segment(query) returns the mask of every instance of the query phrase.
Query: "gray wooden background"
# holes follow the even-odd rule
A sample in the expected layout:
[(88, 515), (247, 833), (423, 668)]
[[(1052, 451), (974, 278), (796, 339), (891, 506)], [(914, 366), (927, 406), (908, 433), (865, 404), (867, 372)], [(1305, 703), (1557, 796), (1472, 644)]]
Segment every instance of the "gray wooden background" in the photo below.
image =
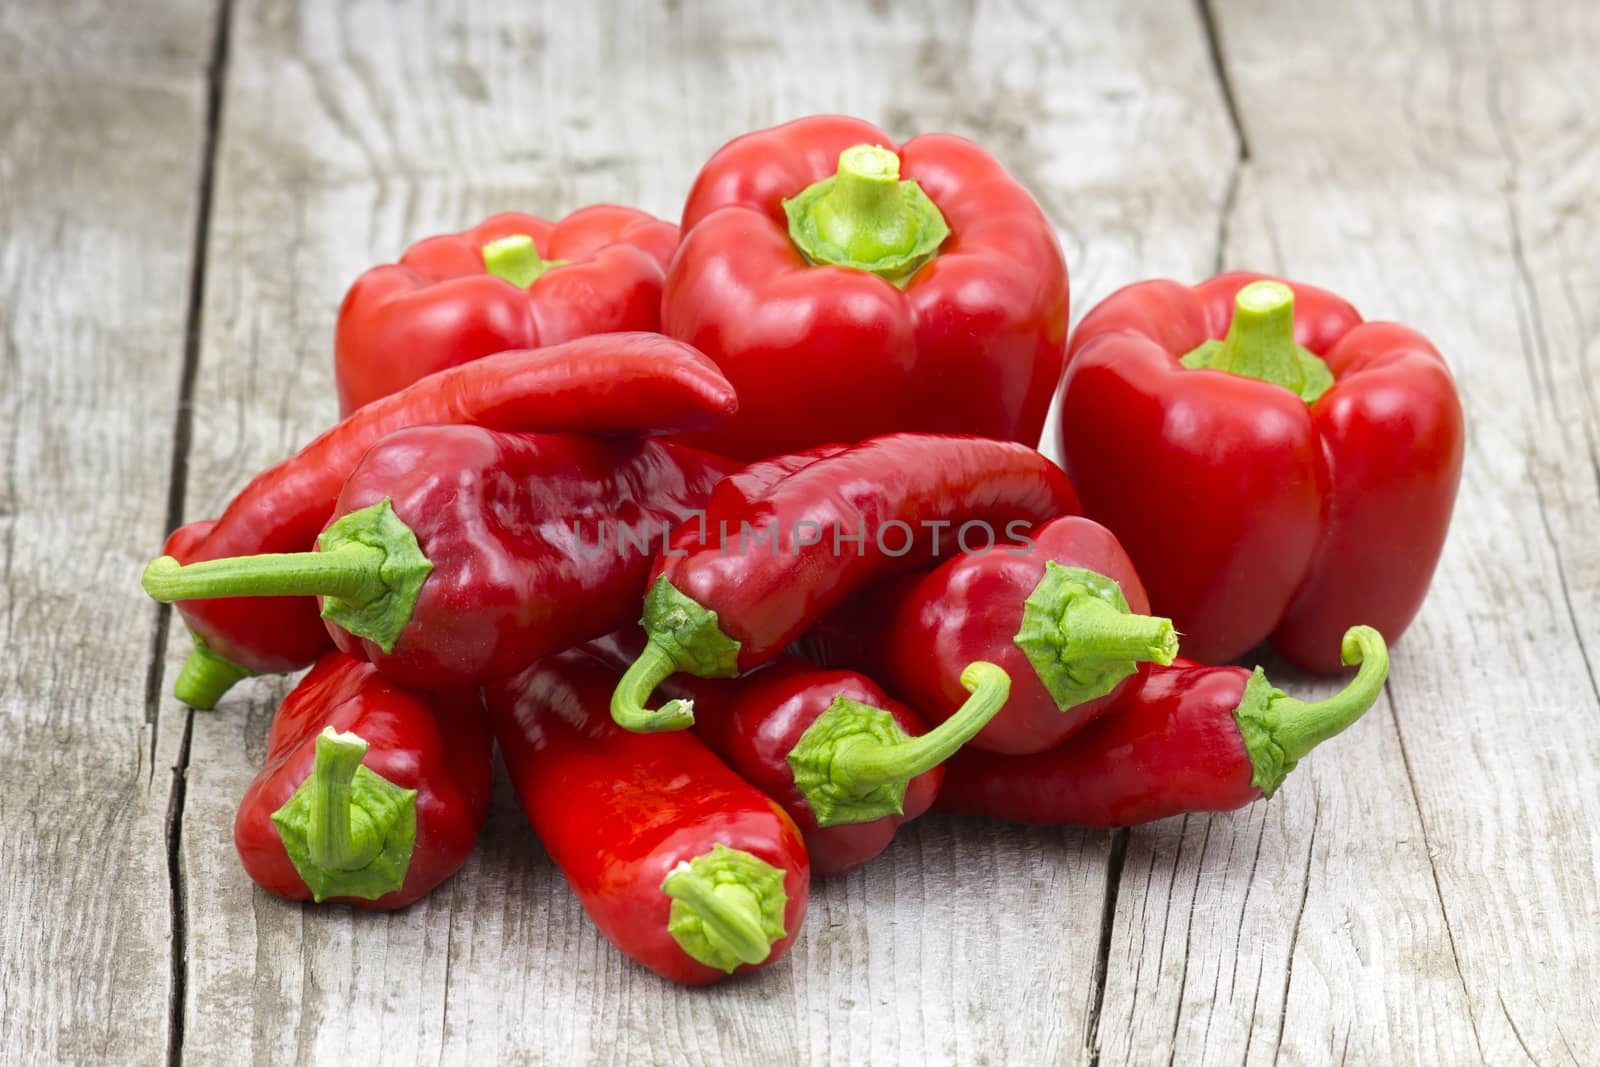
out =
[[(1596, 1063), (1600, 1053), (1600, 692), (1600, 6), (1590, 0), (1533, 2), (1174, 0), (893, 4), (330, 0), (2, 0), (0, 14), (0, 1062), (781, 1063)], [(596, 936), (503, 789), (478, 853), (456, 879), (403, 915), (289, 906), (253, 889), (232, 852), (231, 821), (286, 680), (248, 682), (213, 713), (188, 713), (167, 694), (187, 643), (135, 580), (172, 525), (217, 512), (234, 489), (332, 420), (330, 345), (337, 302), (357, 272), (418, 238), (508, 207), (556, 215), (597, 200), (631, 203), (673, 218), (698, 164), (734, 133), (829, 109), (864, 115), (901, 137), (939, 128), (977, 137), (1031, 187), (1061, 230), (1078, 315), (1116, 286), (1147, 275), (1196, 280), (1226, 266), (1277, 271), (1344, 292), (1370, 317), (1406, 320), (1433, 338), (1455, 368), (1471, 421), (1467, 467), (1454, 529), (1428, 605), (1397, 651), (1387, 697), (1361, 724), (1306, 762), (1272, 803), (1109, 834), (926, 818), (867, 870), (816, 887), (804, 934), (780, 965), (709, 990), (678, 990), (627, 962)], [(1336, 685), (1279, 668), (1278, 682), (1316, 696)]]

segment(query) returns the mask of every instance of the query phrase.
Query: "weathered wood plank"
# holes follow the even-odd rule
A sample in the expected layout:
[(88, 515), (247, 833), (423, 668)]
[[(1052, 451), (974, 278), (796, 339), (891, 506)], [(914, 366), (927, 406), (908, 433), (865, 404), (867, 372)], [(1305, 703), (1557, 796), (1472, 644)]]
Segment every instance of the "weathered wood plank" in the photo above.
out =
[[(1387, 701), (1367, 720), (1306, 765), (1267, 809), (1165, 830), (1218, 860), (1164, 860), (1171, 846), (1155, 837), (1150, 874), (1136, 884), (1106, 1001), (1122, 1015), (1106, 1058), (1143, 1061), (1162, 1051), (1186, 1062), (1352, 1059), (1359, 1062), (1582, 1062), (1600, 1032), (1593, 980), (1600, 916), (1595, 825), (1600, 818), (1600, 736), (1595, 684), (1597, 572), (1595, 329), (1584, 295), (1597, 291), (1596, 76), (1581, 44), (1596, 34), (1593, 5), (1292, 7), (1243, 1), (1218, 5), (1222, 48), (1251, 149), (1229, 231), (1226, 265), (1273, 269), (1342, 291), (1369, 315), (1408, 321), (1432, 337), (1454, 364), (1470, 418), (1468, 465), (1454, 531), (1427, 607), (1398, 650)], [(1231, 838), (1260, 833), (1242, 857)], [(1139, 832), (1128, 858), (1132, 872), (1146, 832)]]
[[(0, 1062), (166, 1062), (174, 965), (166, 825), (183, 723), (148, 719), (145, 695), (157, 610), (137, 588), (138, 569), (164, 533), (175, 413), (183, 364), (197, 186), (204, 146), (204, 62), (210, 38), (209, 3), (189, 5), (198, 21), (140, 19), (111, 5), (84, 3), (64, 11), (47, 4), (6, 4), (0, 11), (0, 385), (0, 648), (0, 946)], [(97, 25), (87, 40), (77, 34), (79, 20)]]
[[(984, 139), (1039, 192), (1062, 227), (1083, 301), (1140, 272), (1196, 273), (1209, 265), (1234, 148), (1192, 11), (1156, 4), (967, 10), (932, 22), (840, 4), (756, 13), (742, 5), (593, 5), (535, 14), (493, 3), (458, 14), (366, 5), (299, 5), (261, 1), (235, 10), (190, 464), (189, 517), (213, 512), (252, 471), (285, 453), (331, 420), (330, 341), (338, 297), (364, 264), (396, 254), (408, 240), (508, 207), (557, 214), (591, 201), (617, 199), (673, 216), (698, 163), (729, 135), (806, 112), (842, 108), (883, 119), (895, 133), (946, 127)], [(182, 844), (191, 942), (184, 1054), (204, 1063), (251, 1059), (518, 1060), (573, 1062), (787, 1061), (1087, 1059), (1108, 838), (935, 820), (912, 830), (871, 869), (816, 887), (809, 923), (791, 958), (761, 975), (696, 993), (674, 989), (629, 964), (599, 940), (502, 791), (482, 848), (462, 874), (420, 906), (394, 918), (285, 905), (251, 889), (230, 848), (233, 807), (261, 757), (265, 724), (284, 682), (244, 684), (213, 714), (197, 715)]]

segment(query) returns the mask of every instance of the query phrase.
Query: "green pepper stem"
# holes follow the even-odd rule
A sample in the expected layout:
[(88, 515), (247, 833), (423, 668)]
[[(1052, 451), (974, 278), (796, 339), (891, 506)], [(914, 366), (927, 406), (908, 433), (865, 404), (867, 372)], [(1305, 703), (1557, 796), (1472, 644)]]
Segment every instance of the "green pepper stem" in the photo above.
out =
[(190, 632), (195, 646), (184, 663), (174, 683), (174, 696), (181, 702), (196, 709), (211, 709), (235, 683), (255, 673), (218, 654), (197, 634)]
[(617, 724), (632, 732), (660, 732), (686, 729), (694, 724), (693, 701), (688, 699), (669, 700), (654, 712), (645, 707), (656, 686), (678, 670), (676, 658), (658, 642), (650, 640), (638, 657), (627, 669), (619, 681), (611, 700), (611, 714)]
[(1247, 682), (1241, 699), (1233, 714), (1252, 769), (1251, 784), (1270, 798), (1299, 761), (1320, 744), (1348, 728), (1374, 704), (1382, 692), (1389, 670), (1388, 650), (1380, 633), (1369, 626), (1355, 626), (1345, 633), (1340, 647), (1344, 663), (1361, 665), (1357, 674), (1342, 691), (1322, 701), (1308, 702), (1291, 697), (1271, 686), (1258, 666)]
[(351, 541), (330, 551), (268, 554), (214, 559), (183, 565), (171, 556), (161, 556), (148, 565), (142, 577), (143, 588), (153, 598), (162, 602), (246, 596), (330, 596), (362, 605), (376, 599), (388, 590), (381, 571), (387, 554), (380, 548)]
[(770, 942), (762, 930), (759, 905), (756, 895), (746, 886), (731, 882), (714, 885), (694, 875), (687, 864), (681, 864), (665, 878), (662, 887), (663, 892), (693, 910), (700, 919), (708, 935), (746, 964), (756, 964), (765, 960), (770, 951)]
[(1227, 335), (1220, 343), (1210, 339), (1181, 358), (1182, 365), (1191, 369), (1211, 369), (1281, 385), (1311, 405), (1335, 382), (1324, 361), (1296, 343), (1294, 332), (1294, 291), (1282, 282), (1260, 279), (1241, 288), (1235, 297), (1235, 310)]
[(888, 744), (861, 734), (841, 738), (831, 761), (831, 778), (842, 794), (860, 796), (889, 783), (904, 783), (946, 761), (989, 722), (1004, 705), (1010, 693), (1010, 675), (992, 663), (977, 661), (966, 666), (959, 679), (971, 695), (962, 706), (939, 726), (919, 736)]
[(1379, 699), (1390, 667), (1387, 648), (1378, 630), (1359, 625), (1346, 632), (1341, 645), (1341, 657), (1347, 665), (1360, 665), (1357, 674), (1344, 689), (1324, 700), (1308, 702), (1285, 695), (1275, 696), (1268, 702), (1267, 717), (1268, 729), (1287, 760), (1296, 761), (1306, 756), (1318, 745), (1342, 732), (1359, 719)]
[(811, 263), (867, 270), (900, 285), (933, 256), (950, 231), (940, 211), (914, 181), (901, 181), (899, 156), (881, 146), (862, 144), (845, 149), (840, 155), (836, 173), (806, 188), (783, 205), (789, 218), (791, 239)]
[(358, 843), (352, 834), (352, 783), (370, 745), (356, 734), (336, 732), (330, 725), (316, 738), (313, 769), (308, 779), (310, 814), (307, 830), (307, 845), (312, 860), (321, 867), (333, 871), (356, 870), (366, 866), (378, 853), (382, 844), (382, 835), (365, 834)]
[(567, 264), (562, 260), (542, 260), (532, 237), (524, 234), (513, 234), (487, 243), (482, 246), (481, 252), (487, 272), (526, 290), (545, 272)]
[(1114, 605), (1096, 597), (1083, 596), (1074, 599), (1064, 609), (1061, 626), (1062, 641), (1058, 658), (1071, 670), (1085, 665), (1112, 662), (1152, 662), (1169, 666), (1178, 650), (1177, 636), (1170, 619), (1136, 614), (1120, 610)]

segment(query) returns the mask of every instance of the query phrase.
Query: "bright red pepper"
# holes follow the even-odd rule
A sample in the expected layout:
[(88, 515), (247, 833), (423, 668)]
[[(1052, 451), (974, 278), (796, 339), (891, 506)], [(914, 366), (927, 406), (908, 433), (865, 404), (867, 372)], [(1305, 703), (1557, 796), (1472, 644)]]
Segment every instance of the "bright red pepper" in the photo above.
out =
[(411, 246), (397, 263), (373, 267), (356, 280), (343, 301), (336, 330), (335, 367), (341, 415), (439, 370), (507, 350), (548, 346), (594, 334), (657, 330), (663, 277), (677, 244), (677, 227), (631, 208), (599, 204), (554, 222), (518, 213), (499, 214), (462, 233), (430, 237)]
[(653, 713), (644, 707), (654, 686), (679, 669), (703, 677), (730, 677), (775, 658), (824, 613), (870, 582), (956, 552), (1013, 539), (1033, 526), (1078, 509), (1072, 484), (1053, 463), (1027, 446), (980, 438), (894, 433), (822, 457), (754, 491), (730, 479), (710, 496), (702, 522), (683, 525), (657, 563), (642, 618), (650, 641), (623, 679), (613, 701), (613, 715), (631, 730), (679, 730), (693, 723), (692, 706), (674, 700)]
[(1188, 660), (1151, 669), (1143, 685), (1129, 693), (1115, 713), (1101, 718), (1055, 748), (1029, 755), (1007, 756), (967, 749), (947, 763), (946, 783), (935, 805), (941, 809), (1031, 823), (1109, 827), (1130, 825), (1184, 813), (1229, 811), (1274, 793), (1287, 775), (1314, 747), (1350, 726), (1380, 697), (1390, 664), (1382, 636), (1369, 627), (1354, 627), (1342, 640), (1344, 663), (1361, 665), (1346, 689), (1326, 700), (1307, 704), (1271, 687), (1260, 668), (1202, 666)]
[(1047, 749), (1113, 708), (1151, 663), (1170, 664), (1179, 644), (1170, 620), (1148, 616), (1148, 600), (1133, 566), (1111, 532), (1088, 519), (1068, 515), (1033, 531), (1028, 544), (951, 558), (929, 573), (904, 576), (887, 586), (870, 588), (831, 614), (812, 637), (826, 647), (825, 659), (866, 670), (933, 723), (943, 722), (968, 700), (961, 678), (967, 664), (977, 660), (996, 663), (1014, 680), (1009, 701), (970, 741), (971, 747), (1014, 755)]
[(945, 134), (922, 135), (899, 147), (881, 130), (860, 120), (819, 115), (739, 137), (718, 151), (700, 173), (684, 207), (682, 244), (665, 281), (662, 330), (705, 351), (729, 375), (740, 395), (740, 414), (690, 443), (746, 459), (895, 431), (967, 433), (1037, 444), (1062, 364), (1068, 321), (1068, 274), (1054, 230), (1033, 198), (992, 156), (968, 140)]
[[(288, 458), (260, 474), (235, 496), (219, 519), (193, 522), (170, 534), (165, 554), (183, 564), (238, 556), (309, 551), (331, 516), (346, 478), (369, 448), (383, 436), (404, 427), (434, 424), (470, 424), (499, 430), (664, 432), (707, 425), (735, 410), (737, 399), (727, 381), (699, 352), (657, 334), (617, 334), (578, 340), (546, 349), (504, 353), (445, 371), (365, 407)], [(178, 699), (195, 707), (211, 707), (232, 684), (253, 673), (281, 673), (307, 666), (332, 644), (310, 596), (276, 598), (239, 597), (185, 602), (179, 607), (197, 643), (174, 688)]]
[(1350, 305), (1322, 289), (1231, 273), (1190, 288), (1166, 280), (1141, 283), (1116, 292), (1084, 318), (1074, 337), (1062, 389), (1061, 436), (1063, 461), (1083, 497), (1085, 514), (1107, 525), (1122, 541), (1145, 583), (1154, 610), (1170, 616), (1184, 638), (1185, 652), (1207, 661), (1231, 660), (1265, 639), (1298, 666), (1337, 671), (1339, 637), (1349, 626), (1368, 623), (1395, 642), (1419, 609), (1442, 548), (1460, 476), (1464, 443), (1462, 414), (1449, 371), (1437, 351), (1416, 332), (1392, 323), (1365, 323)]
[(335, 901), (383, 910), (402, 908), (428, 893), (463, 865), (487, 816), (492, 780), (492, 739), (477, 690), (412, 694), (386, 681), (370, 666), (337, 652), (328, 652), (284, 699), (270, 727), (267, 760), (242, 800), (234, 826), (236, 847), (250, 877), (269, 892), (293, 900)]
[(802, 924), (808, 898), (809, 868), (804, 842), (794, 824), (775, 803), (736, 775), (691, 733), (649, 737), (622, 730), (607, 716), (607, 701), (617, 675), (580, 649), (543, 660), (517, 677), (487, 686), (486, 695), (496, 737), (525, 812), (539, 838), (602, 933), (628, 956), (668, 979), (690, 985), (708, 984), (730, 973), (771, 964), (789, 949)]
[(695, 514), (733, 462), (683, 446), (652, 440), (500, 433), (476, 427), (444, 425), (401, 429), (373, 445), (349, 475), (316, 551), (220, 559), (184, 566), (156, 561), (146, 573), (146, 589), (159, 599), (321, 595), (322, 624), (344, 652), (375, 664), (389, 679), (422, 689), (474, 685), (519, 671), (538, 658), (615, 630), (635, 617), (654, 559), (674, 526)]
[[(814, 875), (829, 876), (854, 870), (885, 850), (899, 826), (931, 807), (943, 778), (942, 764), (1005, 704), (1010, 679), (991, 664), (972, 664), (964, 674), (972, 699), (933, 732), (914, 711), (892, 698), (866, 676), (851, 671), (823, 670), (798, 657), (785, 655), (739, 679), (700, 679), (679, 675), (662, 685), (666, 696), (694, 702), (696, 735), (744, 779), (778, 802), (803, 832)], [(618, 636), (587, 646), (598, 658), (620, 669), (638, 654), (642, 639)]]

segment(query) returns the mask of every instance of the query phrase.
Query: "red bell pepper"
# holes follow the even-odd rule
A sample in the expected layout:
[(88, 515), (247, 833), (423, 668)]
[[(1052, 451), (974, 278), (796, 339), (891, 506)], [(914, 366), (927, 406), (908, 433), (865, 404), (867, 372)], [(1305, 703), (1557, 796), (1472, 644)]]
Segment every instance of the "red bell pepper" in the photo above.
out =
[(487, 816), (492, 781), (492, 739), (476, 690), (412, 694), (386, 681), (369, 665), (329, 651), (284, 699), (270, 727), (266, 763), (245, 793), (234, 826), (236, 848), (250, 877), (268, 891), (291, 900), (335, 901), (384, 910), (405, 907), (433, 889), (463, 865)]
[(183, 566), (158, 559), (145, 573), (145, 588), (160, 601), (222, 597), (322, 596), (322, 622), (340, 648), (402, 684), (424, 688), (474, 685), (519, 671), (539, 657), (610, 632), (635, 618), (654, 559), (672, 528), (697, 511), (733, 463), (716, 456), (665, 442), (575, 435), (506, 434), (469, 426), (424, 426), (398, 431), (375, 443), (350, 474), (316, 551), (217, 559)]
[(691, 733), (648, 738), (622, 730), (607, 717), (607, 698), (617, 675), (585, 652), (576, 649), (542, 661), (518, 676), (487, 686), (486, 695), (495, 734), (525, 812), (538, 837), (601, 932), (628, 956), (668, 979), (690, 985), (707, 984), (733, 972), (772, 964), (789, 949), (802, 924), (808, 898), (809, 867), (804, 843), (793, 822), (775, 803), (736, 775)]
[(643, 612), (649, 643), (619, 684), (611, 707), (618, 722), (633, 730), (673, 730), (693, 724), (692, 703), (671, 700), (655, 713), (644, 708), (654, 686), (679, 669), (703, 677), (731, 677), (773, 659), (826, 612), (870, 582), (953, 553), (1015, 539), (1032, 526), (1078, 510), (1072, 484), (1052, 462), (1025, 445), (979, 438), (895, 433), (825, 455), (753, 492), (725, 482), (710, 496), (702, 521), (683, 525), (657, 562)]
[[(962, 673), (971, 695), (960, 710), (932, 731), (914, 711), (892, 698), (866, 676), (851, 671), (821, 670), (807, 660), (785, 655), (739, 679), (700, 679), (679, 675), (662, 685), (664, 694), (693, 702), (696, 711), (694, 733), (743, 778), (779, 803), (803, 832), (814, 875), (829, 876), (854, 870), (885, 850), (900, 825), (923, 814), (932, 805), (943, 778), (942, 764), (1004, 705), (1011, 685), (1005, 673), (989, 663), (973, 663)], [(587, 646), (596, 657), (620, 669), (638, 655), (640, 640), (620, 635)]]
[(1063, 461), (1083, 497), (1085, 514), (1111, 528), (1126, 548), (1145, 583), (1154, 610), (1171, 617), (1189, 654), (1210, 662), (1235, 658), (1265, 639), (1295, 664), (1314, 670), (1338, 670), (1338, 638), (1350, 626), (1369, 623), (1395, 642), (1419, 609), (1441, 551), (1459, 482), (1464, 447), (1462, 410), (1444, 360), (1422, 336), (1396, 323), (1364, 323), (1350, 304), (1322, 290), (1247, 274), (1228, 274), (1190, 288), (1166, 281), (1142, 282), (1115, 293), (1085, 317), (1074, 337), (1062, 390), (1061, 437)]
[(547, 346), (593, 334), (658, 330), (662, 281), (677, 243), (677, 227), (632, 208), (602, 205), (585, 208), (555, 223), (515, 212), (496, 215), (465, 232), (428, 238), (411, 246), (397, 263), (373, 267), (356, 280), (343, 301), (336, 330), (335, 369), (341, 415), (439, 370), (503, 351)]
[(667, 276), (662, 304), (662, 330), (705, 351), (733, 380), (741, 399), (739, 416), (690, 441), (704, 448), (746, 459), (799, 450), (816, 444), (908, 430), (977, 434), (1036, 445), (1061, 368), (1068, 323), (1068, 276), (1056, 234), (1036, 202), (987, 152), (965, 139), (940, 133), (918, 137), (899, 147), (877, 127), (851, 118), (818, 115), (740, 137), (718, 150), (699, 175), (684, 207), (682, 244)]
[(1030, 823), (1108, 827), (1132, 825), (1187, 812), (1224, 812), (1274, 794), (1287, 775), (1315, 746), (1351, 726), (1380, 696), (1390, 666), (1386, 646), (1376, 630), (1359, 625), (1343, 636), (1342, 658), (1361, 667), (1346, 689), (1326, 700), (1307, 704), (1271, 687), (1260, 668), (1202, 666), (1186, 659), (1152, 669), (1143, 685), (1131, 692), (1114, 714), (1101, 718), (1055, 748), (1029, 755), (1007, 756), (967, 749), (951, 760), (937, 805), (941, 809)]
[(1110, 532), (1090, 520), (1068, 515), (1035, 530), (1027, 545), (951, 558), (930, 573), (906, 575), (884, 587), (872, 587), (830, 615), (811, 637), (824, 646), (824, 659), (864, 669), (935, 724), (944, 721), (967, 701), (962, 672), (975, 660), (994, 662), (1014, 680), (1009, 701), (969, 742), (975, 749), (1016, 754), (1048, 749), (1116, 706), (1129, 687), (1137, 686), (1148, 663), (1170, 664), (1179, 645), (1170, 620), (1148, 616), (1148, 600), (1130, 560)]
[[(498, 430), (665, 432), (710, 424), (736, 408), (736, 397), (726, 379), (699, 352), (658, 335), (622, 334), (582, 339), (547, 349), (504, 353), (445, 371), (365, 407), (288, 458), (258, 475), (232, 500), (219, 519), (193, 522), (170, 534), (165, 554), (182, 564), (238, 556), (309, 551), (331, 516), (348, 475), (370, 447), (385, 435), (405, 427), (433, 424), (470, 424)], [(180, 607), (197, 643), (174, 688), (179, 701), (208, 709), (237, 681), (253, 673), (281, 673), (305, 667), (332, 645), (312, 597), (235, 597), (183, 603)]]

